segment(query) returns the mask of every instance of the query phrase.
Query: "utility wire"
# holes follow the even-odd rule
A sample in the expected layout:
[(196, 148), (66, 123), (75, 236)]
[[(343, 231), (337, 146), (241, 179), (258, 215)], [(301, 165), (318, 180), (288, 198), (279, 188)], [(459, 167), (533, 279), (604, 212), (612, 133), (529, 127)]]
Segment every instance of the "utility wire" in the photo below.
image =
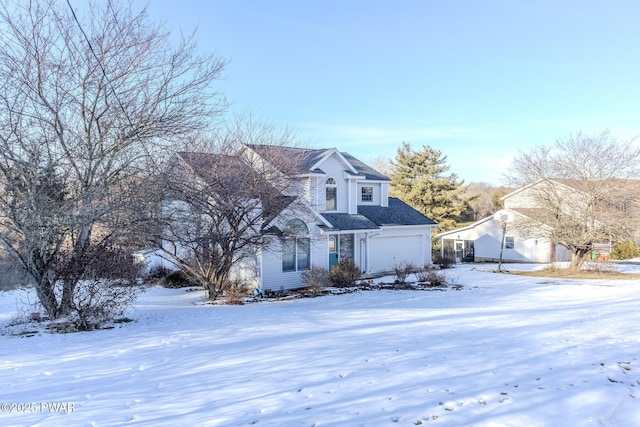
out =
[[(128, 122), (130, 127), (133, 128), (133, 125), (129, 116), (123, 105), (120, 100), (111, 81), (107, 75), (106, 71), (103, 66), (92, 45), (87, 35), (78, 19), (76, 14), (71, 4), (70, 5), (70, 0), (66, 0), (67, 5), (71, 11), (73, 17), (85, 39), (104, 76), (119, 106)], [(109, 2), (110, 7), (111, 2)]]

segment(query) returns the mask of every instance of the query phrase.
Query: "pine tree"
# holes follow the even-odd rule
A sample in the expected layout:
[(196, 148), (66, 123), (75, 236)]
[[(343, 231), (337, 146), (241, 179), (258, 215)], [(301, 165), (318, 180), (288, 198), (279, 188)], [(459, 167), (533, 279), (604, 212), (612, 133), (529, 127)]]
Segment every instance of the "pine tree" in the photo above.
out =
[(473, 220), (473, 213), (469, 203), (472, 198), (464, 194), (467, 188), (455, 173), (447, 174), (449, 167), (446, 156), (429, 146), (423, 146), (421, 151), (414, 151), (407, 142), (403, 142), (402, 147), (398, 148), (396, 158), (391, 162), (392, 170), (390, 175), (392, 182), (391, 195), (399, 198), (439, 224), (438, 231), (444, 231), (452, 229), (461, 222), (467, 222)]

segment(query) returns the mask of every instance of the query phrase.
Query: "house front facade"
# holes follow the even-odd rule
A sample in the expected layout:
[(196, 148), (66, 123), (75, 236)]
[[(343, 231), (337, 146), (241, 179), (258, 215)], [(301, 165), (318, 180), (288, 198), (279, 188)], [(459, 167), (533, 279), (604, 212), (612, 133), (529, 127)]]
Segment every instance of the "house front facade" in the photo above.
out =
[[(278, 146), (278, 155), (297, 160), (293, 175), (286, 178), (295, 184), (287, 187), (281, 196), (289, 201), (270, 213), (261, 227), (268, 235), (270, 243), (256, 248), (252, 256), (246, 256), (234, 267), (233, 276), (262, 290), (282, 290), (305, 287), (301, 274), (313, 266), (329, 269), (343, 261), (353, 261), (365, 277), (392, 271), (394, 267), (403, 264), (422, 266), (432, 264), (432, 231), (436, 223), (397, 198), (389, 197), (390, 179), (352, 156), (336, 149), (307, 149)], [(206, 181), (207, 171), (199, 159), (201, 154), (177, 153), (172, 162)], [(240, 154), (252, 160), (248, 164), (268, 165), (275, 147), (267, 145), (243, 145)]]
[[(300, 273), (313, 266), (329, 269), (343, 261), (353, 261), (365, 276), (392, 271), (393, 267), (405, 263), (421, 266), (432, 264), (431, 231), (437, 224), (397, 198), (389, 197), (390, 179), (352, 156), (336, 149), (315, 149), (283, 148), (291, 156), (300, 158), (300, 170), (296, 177), (297, 200), (280, 214), (272, 223), (279, 228), (295, 227), (301, 232), (291, 241), (283, 240), (261, 251), (259, 258), (260, 272), (258, 286), (263, 289), (290, 289), (304, 286)], [(247, 145), (246, 149), (259, 157), (271, 147), (261, 145)]]

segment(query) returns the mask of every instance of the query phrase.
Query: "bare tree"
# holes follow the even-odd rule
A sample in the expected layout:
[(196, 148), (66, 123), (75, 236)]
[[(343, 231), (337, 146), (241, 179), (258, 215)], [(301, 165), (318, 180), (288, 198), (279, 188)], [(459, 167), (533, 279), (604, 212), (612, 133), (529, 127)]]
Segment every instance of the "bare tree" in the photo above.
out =
[(390, 175), (392, 172), (392, 167), (391, 160), (388, 158), (383, 156), (379, 156), (371, 161), (370, 165), (377, 171), (381, 173), (386, 176)]
[(158, 241), (164, 252), (164, 257), (180, 268), (192, 282), (205, 288), (210, 300), (214, 300), (238, 280), (252, 280), (258, 276), (254, 268), (258, 252), (269, 250), (273, 243), (297, 231), (277, 221), (279, 214), (285, 209), (298, 211), (296, 200), (300, 190), (295, 176), (300, 170), (304, 150), (289, 149), (291, 134), (287, 131), (276, 131), (272, 127), (245, 117), (238, 120), (220, 132), (198, 141), (192, 141), (191, 151), (178, 153), (171, 159), (162, 180), (166, 189), (163, 213), (164, 226)]
[[(213, 55), (198, 56), (193, 35), (173, 47), (164, 29), (149, 22), (146, 10), (134, 15), (130, 5), (114, 0), (89, 2), (82, 16), (78, 16), (68, 3), (52, 0), (4, 3), (0, 8), (0, 33), (4, 44), (0, 54), (0, 241), (32, 277), (41, 303), (52, 319), (72, 311), (75, 288), (95, 254), (92, 245), (131, 240), (137, 227), (149, 219), (144, 194), (149, 173), (162, 158), (162, 147), (191, 132), (206, 129), (211, 120), (225, 108), (225, 100), (211, 87), (226, 63)], [(62, 264), (72, 273), (60, 277), (55, 269)]]
[(496, 187), (490, 184), (483, 182), (472, 182), (468, 187), (465, 193), (469, 200), (469, 204), (474, 212), (474, 219), (477, 220), (484, 218), (503, 208), (500, 198), (510, 191), (504, 187)]
[(514, 159), (508, 178), (511, 184), (521, 186), (537, 183), (528, 190), (532, 197), (526, 219), (519, 221), (513, 226), (526, 235), (534, 232), (539, 236), (564, 246), (572, 252), (571, 268), (579, 269), (592, 251), (592, 244), (627, 239), (636, 241), (640, 230), (638, 220), (638, 204), (640, 200), (640, 183), (637, 179), (640, 168), (640, 149), (632, 141), (620, 142), (614, 139), (607, 130), (592, 136), (579, 133), (557, 141), (552, 147), (539, 146), (528, 153), (521, 153)]

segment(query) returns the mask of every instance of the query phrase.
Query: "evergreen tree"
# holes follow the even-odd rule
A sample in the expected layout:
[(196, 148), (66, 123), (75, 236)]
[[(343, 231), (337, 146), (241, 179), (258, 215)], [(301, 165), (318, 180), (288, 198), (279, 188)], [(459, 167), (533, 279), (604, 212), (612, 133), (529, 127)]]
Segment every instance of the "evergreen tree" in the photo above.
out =
[(398, 148), (395, 160), (391, 161), (392, 169), (390, 175), (392, 182), (391, 195), (399, 198), (439, 224), (438, 231), (444, 231), (452, 229), (462, 222), (468, 222), (473, 220), (473, 211), (470, 206), (470, 202), (474, 197), (464, 196), (467, 188), (455, 173), (448, 174), (447, 156), (429, 146), (423, 146), (421, 151), (414, 151), (407, 142), (403, 142), (402, 147)]

